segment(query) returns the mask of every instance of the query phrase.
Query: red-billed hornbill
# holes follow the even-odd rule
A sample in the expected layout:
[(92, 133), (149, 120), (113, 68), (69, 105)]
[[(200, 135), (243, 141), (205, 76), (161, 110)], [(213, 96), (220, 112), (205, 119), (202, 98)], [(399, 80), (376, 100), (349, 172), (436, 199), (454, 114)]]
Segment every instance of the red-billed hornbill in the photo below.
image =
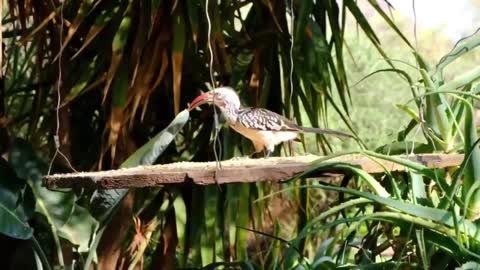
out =
[(265, 155), (268, 156), (273, 153), (275, 145), (286, 141), (290, 141), (296, 139), (298, 134), (306, 132), (311, 133), (329, 134), (344, 137), (353, 137), (352, 135), (345, 133), (328, 129), (302, 127), (290, 120), (276, 113), (263, 108), (246, 108), (242, 107), (239, 97), (231, 87), (218, 87), (195, 98), (188, 109), (190, 111), (203, 104), (213, 104), (220, 109), (230, 127), (253, 142), (256, 153), (266, 150)]

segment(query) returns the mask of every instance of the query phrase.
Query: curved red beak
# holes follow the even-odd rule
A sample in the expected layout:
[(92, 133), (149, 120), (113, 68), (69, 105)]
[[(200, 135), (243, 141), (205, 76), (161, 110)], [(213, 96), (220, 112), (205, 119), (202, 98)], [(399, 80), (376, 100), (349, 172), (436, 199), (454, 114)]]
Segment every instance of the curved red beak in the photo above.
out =
[(204, 104), (208, 103), (208, 101), (209, 93), (207, 92), (195, 98), (190, 105), (191, 106), (187, 109), (190, 111), (191, 111), (197, 107)]

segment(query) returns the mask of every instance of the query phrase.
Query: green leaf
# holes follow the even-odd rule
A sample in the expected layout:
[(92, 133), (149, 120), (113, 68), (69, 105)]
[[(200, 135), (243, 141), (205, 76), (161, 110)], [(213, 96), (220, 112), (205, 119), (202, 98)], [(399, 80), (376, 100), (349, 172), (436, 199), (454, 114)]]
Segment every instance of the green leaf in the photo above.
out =
[(73, 245), (77, 246), (77, 252), (88, 252), (90, 243), (96, 229), (99, 223), (89, 214), (88, 210), (76, 204), (72, 213), (67, 221), (59, 230), (58, 235), (63, 238), (69, 240)]
[(119, 107), (123, 108), (126, 104), (128, 99), (129, 79), (129, 60), (127, 56), (126, 58), (122, 58), (121, 63), (120, 63), (113, 83), (112, 104), (115, 107)]
[(413, 153), (417, 154), (426, 153), (430, 153), (433, 151), (432, 146), (421, 142), (413, 141), (401, 141), (399, 142), (394, 142), (378, 147), (375, 152), (387, 155), (397, 155)]
[(140, 148), (134, 153), (125, 161), (124, 161), (120, 167), (123, 168), (133, 167), (141, 165), (152, 165), (155, 161), (175, 138), (175, 137), (189, 119), (189, 114), (188, 110), (184, 110), (178, 114), (174, 120), (163, 130), (159, 133), (147, 143)]
[(191, 193), (191, 197), (192, 199), (190, 205), (191, 213), (188, 218), (189, 218), (188, 225), (189, 223), (188, 234), (188, 240), (185, 244), (186, 250), (185, 254), (189, 254), (189, 261), (194, 265), (202, 265), (202, 249), (201, 240), (205, 222), (204, 211), (205, 206), (204, 205), (205, 201), (204, 196), (205, 189), (201, 186), (193, 186)]
[(25, 183), (15, 175), (15, 173), (6, 161), (2, 158), (0, 158), (0, 233), (1, 233), (10, 237), (20, 239), (27, 239), (31, 238), (33, 234), (33, 230), (27, 222), (27, 218), (26, 211), (21, 209), (24, 207), (21, 196), (21, 192), (25, 187)]
[(204, 230), (201, 235), (201, 246), (202, 266), (215, 262), (216, 245), (215, 231), (216, 223), (218, 222), (217, 218), (218, 186), (208, 186), (204, 188), (205, 192), (204, 201), (204, 209), (205, 225), (203, 226)]
[(189, 18), (190, 27), (192, 35), (192, 40), (196, 43), (198, 38), (199, 26), (199, 12), (201, 7), (198, 3), (198, 1), (192, 0), (187, 0), (186, 2), (188, 18)]
[(443, 69), (448, 65), (465, 54), (469, 52), (480, 45), (480, 34), (477, 30), (474, 34), (460, 40), (450, 52), (441, 58), (439, 62), (436, 67), (437, 72), (443, 72)]
[(369, 0), (369, 2), (382, 17), (388, 24), (398, 35), (411, 49), (415, 49), (414, 48), (403, 34), (398, 27), (390, 17), (388, 17), (388, 16), (380, 6), (376, 0)]
[(369, 187), (373, 191), (380, 196), (385, 197), (390, 197), (390, 193), (387, 191), (385, 189), (376, 179), (366, 172), (352, 165), (347, 163), (337, 162), (314, 162), (310, 167), (310, 168), (303, 173), (297, 177), (301, 178), (315, 171), (330, 170), (338, 170), (349, 171), (354, 174), (360, 177)]
[(456, 267), (455, 270), (480, 270), (480, 264), (477, 262), (472, 261), (465, 263), (459, 267)]
[[(93, 234), (93, 229), (96, 225), (96, 222), (89, 212), (75, 203), (76, 197), (75, 193), (69, 192), (51, 191), (42, 186), (41, 177), (47, 173), (47, 165), (37, 157), (31, 145), (25, 141), (18, 139), (13, 142), (10, 154), (10, 159), (15, 166), (16, 170), (29, 180), (32, 189), (26, 189), (25, 197), (35, 201), (30, 203), (32, 206), (36, 202), (36, 212), (44, 215), (51, 227), (50, 227), (56, 247), (59, 264), (63, 266), (63, 255), (62, 248), (59, 237), (62, 237), (73, 244), (78, 246), (80, 251), (87, 251), (90, 240)], [(27, 192), (33, 193), (29, 196)]]
[(80, 74), (78, 77), (74, 77), (76, 80), (68, 95), (62, 102), (63, 105), (73, 100), (78, 97), (87, 86), (89, 82), (91, 82), (96, 75), (100, 65), (98, 64), (102, 61), (99, 61), (98, 56), (95, 56), (87, 65), (81, 66), (80, 70)]
[(477, 80), (480, 78), (480, 67), (476, 67), (462, 74), (457, 76), (439, 87), (438, 86), (438, 91), (451, 91), (460, 88)]
[(72, 192), (61, 192), (51, 191), (42, 186), (41, 178), (47, 173), (47, 165), (37, 157), (30, 143), (20, 139), (16, 139), (12, 146), (10, 154), (10, 159), (14, 169), (21, 177), (31, 181), (33, 190), (37, 203), (37, 212), (41, 213), (46, 216), (50, 223), (58, 229), (65, 224), (73, 210), (76, 195)]
[(293, 34), (294, 32), (295, 42), (301, 42), (305, 40), (305, 29), (307, 25), (313, 6), (313, 1), (303, 1), (299, 2), (300, 6), (298, 12), (298, 14), (296, 20), (293, 25), (294, 25), (295, 29), (291, 29)]
[[(183, 127), (189, 118), (189, 114), (188, 110), (185, 110), (180, 113), (177, 116), (164, 130), (160, 131), (157, 135), (131, 155), (128, 159), (121, 164), (120, 168), (127, 168), (142, 165), (152, 165), (174, 139), (177, 134)], [(103, 233), (106, 223), (115, 211), (118, 205), (128, 192), (128, 189), (116, 189), (112, 190), (96, 190), (91, 199), (91, 212), (94, 217), (100, 221), (101, 225), (90, 249), (91, 251), (87, 259), (84, 269), (88, 269), (93, 259), (93, 252), (95, 252), (96, 248)]]
[(187, 219), (187, 211), (185, 203), (182, 197), (178, 193), (173, 202), (173, 205), (175, 212), (176, 227), (178, 242), (178, 250), (181, 250), (178, 254), (178, 259), (180, 266), (184, 266), (188, 254), (187, 253), (185, 247), (186, 240), (185, 235)]
[(456, 219), (460, 223), (457, 226), (459, 230), (474, 239), (480, 239), (480, 235), (478, 235), (479, 229), (474, 224), (467, 220), (466, 220), (459, 216), (454, 216), (454, 213), (439, 209), (417, 205), (412, 204), (384, 197), (381, 197), (370, 193), (358, 191), (352, 189), (333, 186), (327, 186), (320, 184), (308, 186), (313, 187), (347, 193), (371, 200), (378, 203), (405, 213), (425, 220), (430, 220), (434, 222), (440, 227), (437, 228), (447, 230), (456, 226), (454, 220)]
[(420, 256), (424, 269), (430, 269), (429, 264), (429, 259), (427, 255), (427, 250), (424, 235), (424, 228), (415, 230), (416, 238), (417, 242), (417, 246), (419, 250)]
[(410, 189), (412, 193), (412, 198), (414, 203), (426, 206), (428, 201), (427, 198), (426, 188), (425, 184), (423, 180), (423, 176), (420, 174), (413, 172), (410, 171), (409, 173), (411, 181), (411, 184)]
[[(155, 161), (163, 152), (174, 139), (176, 135), (183, 127), (189, 118), (189, 112), (185, 110), (180, 113), (177, 116), (164, 130), (160, 131), (157, 135), (144, 145), (138, 149), (119, 166), (122, 168), (128, 168), (143, 165), (152, 165)], [(118, 189), (114, 190), (96, 190), (91, 200), (92, 214), (97, 218), (102, 219), (110, 214), (111, 210), (116, 206), (127, 193), (128, 189)]]
[(1, 233), (10, 237), (20, 239), (30, 239), (33, 234), (33, 228), (30, 227), (29, 224), (23, 221), (22, 220), (15, 211), (7, 206), (8, 203), (1, 199), (0, 204), (0, 233)]
[(475, 123), (475, 119), (473, 116), (473, 109), (471, 108), (465, 110), (465, 143), (464, 148), (466, 153), (470, 153), (470, 155), (465, 157), (468, 158), (465, 168), (462, 193), (463, 199), (467, 207), (467, 215), (468, 217), (477, 219), (480, 215), (480, 150), (477, 144), (478, 137)]
[(9, 155), (9, 160), (12, 167), (20, 178), (27, 180), (28, 178), (34, 182), (41, 181), (41, 178), (46, 174), (48, 169), (47, 164), (40, 160), (37, 156), (31, 144), (26, 141), (18, 138), (13, 141), (11, 149)]
[(93, 24), (91, 24), (90, 28), (84, 39), (84, 41), (82, 45), (78, 50), (72, 57), (72, 59), (76, 58), (80, 53), (84, 51), (84, 49), (88, 47), (90, 44), (112, 19), (115, 16), (119, 14), (120, 8), (119, 6), (114, 6), (107, 9), (100, 11), (100, 14), (97, 15)]
[[(240, 184), (238, 187), (239, 196), (238, 198), (236, 207), (237, 207), (236, 223), (237, 227), (248, 228), (249, 220), (249, 215), (250, 205), (249, 201), (250, 193), (250, 185), (246, 184)], [(236, 232), (236, 244), (237, 260), (244, 260), (249, 257), (247, 257), (247, 230), (237, 229)]]

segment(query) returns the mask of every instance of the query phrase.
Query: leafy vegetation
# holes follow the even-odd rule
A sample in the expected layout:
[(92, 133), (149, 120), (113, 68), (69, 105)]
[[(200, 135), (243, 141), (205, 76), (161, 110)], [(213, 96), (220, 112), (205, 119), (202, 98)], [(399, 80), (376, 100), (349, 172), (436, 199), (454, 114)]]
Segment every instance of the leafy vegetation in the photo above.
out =
[[(9, 1), (2, 20), (4, 52), (0, 111), (0, 245), (9, 246), (4, 264), (13, 269), (90, 269), (93, 263), (98, 269), (173, 268), (319, 269), (348, 268), (450, 268), (471, 269), (479, 266), (480, 157), (474, 107), (480, 70), (476, 65), (462, 73), (452, 75), (448, 70), (480, 45), (480, 34), (476, 33), (460, 42), (434, 65), (416, 50), (377, 1), (367, 1), (414, 60), (411, 66), (399, 64), (380, 42), (379, 34), (367, 19), (361, 7), (353, 0), (337, 1), (135, 1)], [(329, 155), (312, 164), (311, 169), (289, 182), (280, 184), (247, 184), (201, 187), (187, 183), (181, 186), (150, 189), (104, 191), (74, 188), (67, 190), (48, 190), (41, 186), (41, 178), (48, 173), (108, 169), (187, 160), (202, 161), (250, 154), (253, 149), (247, 141), (228, 129), (219, 129), (212, 108), (190, 113), (181, 110), (213, 78), (216, 85), (229, 85), (237, 89), (247, 105), (266, 107), (312, 126), (339, 125), (359, 135), (359, 144), (333, 145), (322, 136), (304, 141), (302, 148)], [(351, 106), (356, 87), (380, 74), (396, 85), (403, 85), (411, 96), (408, 102), (391, 97), (406, 122), (392, 127), (390, 137), (381, 137), (370, 130), (382, 115), (372, 115), (370, 125), (363, 129), (353, 122), (355, 111)], [(343, 147), (376, 160), (388, 160), (408, 167), (408, 172), (371, 174), (348, 164), (330, 161), (332, 148), (336, 150)], [(434, 153), (465, 153), (465, 160), (459, 168), (435, 169), (392, 156), (398, 153)], [(328, 171), (333, 168), (345, 172), (341, 185), (308, 178), (314, 171)], [(382, 58), (381, 65), (372, 65), (369, 55), (351, 59), (348, 54), (365, 48)], [(351, 42), (348, 29), (357, 27), (362, 31), (360, 42)], [(369, 67), (367, 74), (356, 75), (353, 67)]]

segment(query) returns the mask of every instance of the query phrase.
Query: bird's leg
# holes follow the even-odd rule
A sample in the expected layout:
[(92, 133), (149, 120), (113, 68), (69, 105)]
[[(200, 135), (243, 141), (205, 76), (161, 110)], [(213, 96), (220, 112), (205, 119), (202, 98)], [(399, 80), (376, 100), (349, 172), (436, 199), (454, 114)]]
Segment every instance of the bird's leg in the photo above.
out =
[(294, 156), (294, 153), (293, 140), (291, 140), (287, 142), (288, 147), (289, 151), (289, 155), (292, 156)]
[(270, 157), (273, 153), (273, 151), (266, 149), (264, 149), (260, 151), (256, 151), (249, 155), (250, 158), (265, 158)]
[(250, 158), (260, 158), (269, 157), (272, 152), (271, 152), (267, 150), (262, 150), (260, 151), (256, 151), (249, 155)]
[[(254, 141), (251, 142), (254, 144), (255, 150), (249, 157), (252, 158), (258, 158), (265, 157), (266, 155), (265, 149), (263, 144), (260, 144)], [(263, 152), (263, 156), (262, 154)]]

